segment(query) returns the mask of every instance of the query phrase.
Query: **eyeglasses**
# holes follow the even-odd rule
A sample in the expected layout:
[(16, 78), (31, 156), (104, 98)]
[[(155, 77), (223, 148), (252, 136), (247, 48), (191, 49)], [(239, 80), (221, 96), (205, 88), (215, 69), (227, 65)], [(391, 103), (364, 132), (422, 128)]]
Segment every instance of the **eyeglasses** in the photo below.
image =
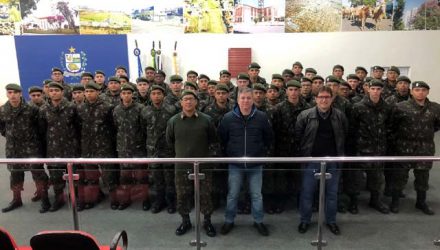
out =
[(333, 97), (329, 96), (317, 96), (316, 99), (327, 100), (327, 99), (331, 99)]

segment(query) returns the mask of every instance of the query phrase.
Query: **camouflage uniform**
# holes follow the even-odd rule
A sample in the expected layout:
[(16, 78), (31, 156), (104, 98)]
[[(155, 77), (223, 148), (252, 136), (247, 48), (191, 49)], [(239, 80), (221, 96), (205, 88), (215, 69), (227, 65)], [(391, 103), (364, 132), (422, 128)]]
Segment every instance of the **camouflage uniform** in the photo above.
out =
[[(146, 106), (133, 102), (128, 106), (126, 106), (121, 103), (114, 108), (113, 113), (113, 120), (116, 133), (116, 147), (118, 158), (143, 158), (147, 156), (147, 153), (145, 149), (145, 123), (144, 123), (141, 115)], [(144, 202), (146, 202), (148, 198), (148, 173), (146, 165), (134, 164), (120, 164), (121, 169), (119, 182), (120, 186), (117, 193), (119, 205), (125, 206), (129, 204), (134, 197), (131, 197), (131, 191), (134, 186), (141, 191), (140, 199)]]
[[(163, 102), (158, 109), (154, 105), (150, 105), (145, 108), (142, 113), (142, 118), (146, 126), (146, 148), (148, 157), (155, 158), (165, 158), (174, 156), (173, 149), (166, 143), (165, 133), (168, 120), (176, 113), (176, 109), (174, 105), (169, 105)], [(151, 188), (154, 205), (152, 206), (160, 210), (166, 201), (170, 207), (175, 207), (175, 201), (174, 164), (156, 164), (149, 164), (152, 171), (152, 179), (153, 183)]]
[(73, 100), (72, 99), (72, 90), (71, 85), (68, 84), (64, 82), (62, 82), (64, 97), (69, 101)]
[(396, 84), (396, 82), (392, 83), (389, 82), (388, 79), (386, 79), (382, 82), (384, 82), (384, 87), (381, 95), (383, 99), (386, 99), (391, 96), (395, 94), (396, 94), (396, 88), (395, 90)]
[(136, 92), (132, 94), (136, 97), (133, 97), (133, 98), (136, 102), (146, 106), (149, 105), (150, 101), (149, 95), (147, 93), (144, 97), (139, 94), (139, 92)]
[(167, 95), (166, 94), (164, 101), (165, 104), (170, 105), (175, 107), (177, 111), (181, 111), (180, 98), (172, 93), (171, 93)]
[(101, 94), (100, 95), (104, 101), (105, 101), (112, 105), (113, 108), (121, 103), (120, 92), (121, 91), (117, 91), (114, 95), (108, 88), (106, 91)]
[(199, 92), (198, 94), (199, 102), (198, 106), (198, 110), (202, 110), (207, 106), (209, 105), (211, 100), (209, 95), (208, 92)]
[(407, 96), (402, 96), (396, 92), (394, 94), (385, 99), (386, 103), (391, 104), (389, 105), (394, 105), (400, 102), (408, 100), (410, 97), (409, 92)]
[(250, 82), (250, 86), (254, 86), (252, 85), (255, 84), (259, 83), (266, 87), (266, 88), (268, 87), (268, 83), (266, 82), (265, 78), (258, 76), (257, 77), (257, 78), (255, 82), (248, 81)]

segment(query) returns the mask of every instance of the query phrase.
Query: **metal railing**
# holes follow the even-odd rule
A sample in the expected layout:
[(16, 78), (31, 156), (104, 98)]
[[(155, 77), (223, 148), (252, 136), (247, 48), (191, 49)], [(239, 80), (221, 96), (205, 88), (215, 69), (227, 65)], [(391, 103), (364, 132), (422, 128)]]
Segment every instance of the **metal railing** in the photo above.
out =
[[(200, 200), (200, 180), (204, 180), (204, 174), (199, 172), (201, 163), (261, 163), (265, 164), (270, 163), (320, 163), (320, 173), (315, 174), (315, 178), (320, 180), (319, 201), (318, 227), (316, 240), (312, 241), (311, 244), (320, 250), (328, 244), (323, 238), (322, 230), (324, 219), (325, 193), (325, 180), (332, 178), (331, 174), (326, 173), (327, 162), (427, 162), (433, 162), (440, 161), (440, 157), (432, 156), (378, 156), (376, 157), (271, 157), (251, 158), (247, 157), (233, 158), (130, 158), (7, 158), (0, 158), (0, 164), (58, 164), (67, 163), (67, 172), (63, 177), (68, 183), (69, 192), (72, 208), (74, 229), (79, 231), (79, 224), (74, 185), (74, 181), (78, 179), (78, 175), (73, 173), (73, 164), (140, 164), (163, 163), (184, 163), (193, 164), (193, 168), (194, 172), (187, 177), (194, 182), (194, 196), (196, 219), (196, 239), (190, 241), (190, 245), (195, 247), (199, 250), (208, 243), (201, 241)], [(440, 239), (432, 241), (434, 245), (440, 246)]]

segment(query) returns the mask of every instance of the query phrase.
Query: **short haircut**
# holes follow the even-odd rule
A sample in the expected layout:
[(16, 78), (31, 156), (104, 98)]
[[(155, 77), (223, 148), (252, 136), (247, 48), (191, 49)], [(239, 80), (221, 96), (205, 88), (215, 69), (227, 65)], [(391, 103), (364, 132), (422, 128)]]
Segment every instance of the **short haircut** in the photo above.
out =
[(333, 93), (331, 88), (327, 86), (323, 86), (318, 89), (318, 94), (316, 95), (319, 95), (319, 93), (325, 92), (329, 93), (331, 97), (333, 97)]
[(246, 93), (250, 93), (252, 96), (253, 92), (253, 89), (248, 87), (245, 87), (238, 90), (237, 98), (238, 97), (242, 94)]

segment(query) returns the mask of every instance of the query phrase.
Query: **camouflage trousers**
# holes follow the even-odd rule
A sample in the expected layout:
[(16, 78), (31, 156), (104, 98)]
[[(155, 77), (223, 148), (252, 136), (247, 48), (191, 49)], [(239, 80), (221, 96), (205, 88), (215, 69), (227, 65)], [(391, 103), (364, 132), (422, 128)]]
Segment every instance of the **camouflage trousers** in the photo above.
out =
[[(176, 164), (175, 169), (175, 182), (177, 199), (176, 206), (177, 210), (180, 215), (186, 215), (190, 213), (192, 206), (194, 187), (194, 182), (188, 178), (188, 175), (193, 172), (191, 165), (186, 164)], [(205, 178), (202, 180), (200, 180), (200, 205), (201, 211), (204, 215), (208, 215), (212, 214), (213, 210), (213, 204), (211, 195), (212, 193), (212, 185), (213, 181), (211, 169), (203, 170), (203, 165), (200, 165), (201, 173), (205, 173)]]
[(10, 186), (11, 190), (22, 191), (24, 183), (25, 177), (25, 171), (31, 171), (32, 177), (37, 186), (41, 185), (47, 188), (48, 184), (48, 176), (45, 171), (43, 164), (8, 164), (7, 167), (10, 172)]
[(102, 177), (104, 184), (110, 192), (116, 190), (119, 183), (120, 169), (119, 165), (111, 164), (104, 164), (100, 165), (88, 165), (78, 166), (78, 170), (80, 177), (79, 185), (99, 185), (99, 178)]
[(396, 191), (402, 191), (405, 187), (408, 181), (409, 177), (409, 172), (412, 168), (415, 179), (414, 180), (414, 189), (417, 191), (427, 191), (429, 188), (429, 171), (432, 166), (432, 162), (420, 162), (418, 163), (393, 163), (393, 168), (389, 171), (391, 171), (390, 180), (390, 186), (391, 190)]
[(53, 189), (58, 191), (64, 189), (66, 184), (65, 180), (63, 178), (64, 174), (67, 172), (67, 168), (66, 165), (61, 164), (58, 164), (54, 165), (49, 165), (47, 166), (49, 173), (49, 178), (50, 182), (53, 187)]
[(152, 176), (152, 182), (151, 191), (152, 191), (154, 195), (158, 195), (161, 196), (166, 194), (174, 194), (175, 192), (175, 180), (174, 165), (172, 164), (151, 164), (150, 167), (151, 172)]
[(147, 166), (143, 165), (136, 164), (134, 165), (125, 164), (121, 164), (121, 166), (119, 182), (120, 185), (143, 184), (148, 184), (149, 182), (149, 173), (147, 169)]
[(268, 194), (279, 195), (286, 195), (291, 192), (298, 193), (301, 188), (301, 182), (302, 176), (301, 169), (300, 165), (294, 164), (273, 164), (271, 165), (267, 165), (263, 174), (263, 182), (262, 193), (268, 195)]

